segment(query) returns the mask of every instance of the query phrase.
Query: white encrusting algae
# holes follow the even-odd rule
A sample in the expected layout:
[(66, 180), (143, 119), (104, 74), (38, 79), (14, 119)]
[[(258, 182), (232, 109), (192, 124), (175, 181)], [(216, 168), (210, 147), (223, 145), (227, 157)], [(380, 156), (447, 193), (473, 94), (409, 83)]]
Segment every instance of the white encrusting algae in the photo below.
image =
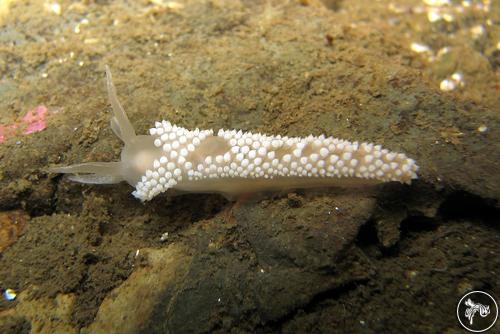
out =
[(149, 130), (150, 136), (137, 135), (117, 98), (110, 71), (106, 66), (108, 92), (114, 115), (111, 119), (111, 128), (124, 143), (120, 162), (98, 162), (51, 168), (51, 172), (75, 174), (69, 177), (76, 182), (105, 184), (126, 181), (137, 189), (132, 194), (144, 202), (171, 188), (187, 192), (218, 192), (229, 198), (242, 193), (312, 187), (365, 185), (389, 181), (408, 183), (415, 178), (418, 167), (413, 159), (408, 158), (405, 154), (392, 152), (376, 144), (352, 142), (322, 135), (303, 137), (274, 136), (235, 130), (219, 130), (215, 135), (213, 130), (190, 130), (174, 125), (167, 121), (155, 122), (155, 126)]

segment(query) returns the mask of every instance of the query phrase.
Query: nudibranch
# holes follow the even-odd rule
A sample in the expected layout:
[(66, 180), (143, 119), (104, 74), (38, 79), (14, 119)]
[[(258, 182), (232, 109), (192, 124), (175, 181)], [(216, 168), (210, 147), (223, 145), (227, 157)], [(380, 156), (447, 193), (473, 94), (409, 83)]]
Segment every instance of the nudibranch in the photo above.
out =
[(120, 162), (91, 162), (62, 167), (54, 167), (49, 170), (55, 173), (71, 173), (70, 179), (81, 183), (108, 184), (124, 181), (135, 187), (134, 196), (142, 201), (147, 201), (171, 188), (183, 192), (215, 192), (230, 198), (242, 193), (316, 187), (367, 185), (390, 181), (409, 183), (416, 178), (418, 167), (414, 160), (401, 153), (392, 152), (372, 143), (359, 143), (325, 136), (291, 137), (220, 129), (215, 135), (213, 130), (189, 130), (166, 121), (155, 122), (155, 126), (149, 130), (150, 135), (137, 135), (118, 99), (109, 68), (106, 66), (107, 87), (109, 100), (112, 107), (111, 129), (124, 143)]

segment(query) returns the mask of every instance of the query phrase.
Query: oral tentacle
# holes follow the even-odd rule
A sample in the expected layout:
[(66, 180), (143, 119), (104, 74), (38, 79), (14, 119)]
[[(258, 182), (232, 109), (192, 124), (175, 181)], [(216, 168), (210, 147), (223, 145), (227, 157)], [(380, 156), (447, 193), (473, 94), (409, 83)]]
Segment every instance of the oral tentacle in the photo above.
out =
[[(49, 168), (49, 172), (55, 173), (72, 174), (69, 178), (70, 180), (82, 183), (97, 184), (109, 184), (118, 183), (124, 180), (121, 173), (122, 167), (122, 162), (88, 162), (61, 167), (55, 167)], [(79, 175), (81, 174), (87, 174), (85, 175)]]

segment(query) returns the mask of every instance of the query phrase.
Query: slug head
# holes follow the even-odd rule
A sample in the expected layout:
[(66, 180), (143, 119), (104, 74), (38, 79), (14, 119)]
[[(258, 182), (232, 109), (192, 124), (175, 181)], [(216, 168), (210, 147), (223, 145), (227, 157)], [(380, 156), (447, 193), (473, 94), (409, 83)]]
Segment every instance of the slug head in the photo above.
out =
[(82, 183), (99, 184), (110, 184), (125, 181), (134, 187), (146, 170), (151, 167), (155, 158), (159, 156), (162, 149), (155, 147), (152, 136), (137, 136), (123, 108), (117, 99), (115, 86), (113, 85), (111, 73), (108, 66), (106, 66), (107, 87), (109, 100), (112, 107), (113, 113), (110, 124), (113, 131), (124, 143), (120, 162), (90, 162), (61, 167), (51, 167), (48, 172), (72, 174), (69, 178), (70, 180)]

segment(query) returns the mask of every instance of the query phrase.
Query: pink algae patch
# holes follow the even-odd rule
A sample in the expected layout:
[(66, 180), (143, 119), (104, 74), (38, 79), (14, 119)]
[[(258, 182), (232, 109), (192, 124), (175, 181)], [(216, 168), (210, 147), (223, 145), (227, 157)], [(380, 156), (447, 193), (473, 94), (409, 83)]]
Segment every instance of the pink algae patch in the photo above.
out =
[(27, 127), (23, 130), (23, 134), (27, 135), (33, 133), (41, 131), (46, 128), (45, 118), (48, 112), (48, 110), (45, 106), (41, 105), (35, 108), (35, 109), (28, 111), (26, 115), (22, 118), (22, 122), (26, 123)]
[(16, 129), (17, 129), (17, 125), (16, 124), (12, 124), (6, 125), (0, 124), (0, 143), (2, 143), (9, 137), (15, 135)]
[(46, 120), (47, 115), (48, 117), (48, 109), (44, 105), (40, 105), (29, 111), (18, 121), (5, 125), (0, 123), (0, 143), (2, 143), (10, 137), (16, 136), (18, 134), (18, 130), (21, 130), (21, 134), (27, 135), (41, 131), (47, 127)]

